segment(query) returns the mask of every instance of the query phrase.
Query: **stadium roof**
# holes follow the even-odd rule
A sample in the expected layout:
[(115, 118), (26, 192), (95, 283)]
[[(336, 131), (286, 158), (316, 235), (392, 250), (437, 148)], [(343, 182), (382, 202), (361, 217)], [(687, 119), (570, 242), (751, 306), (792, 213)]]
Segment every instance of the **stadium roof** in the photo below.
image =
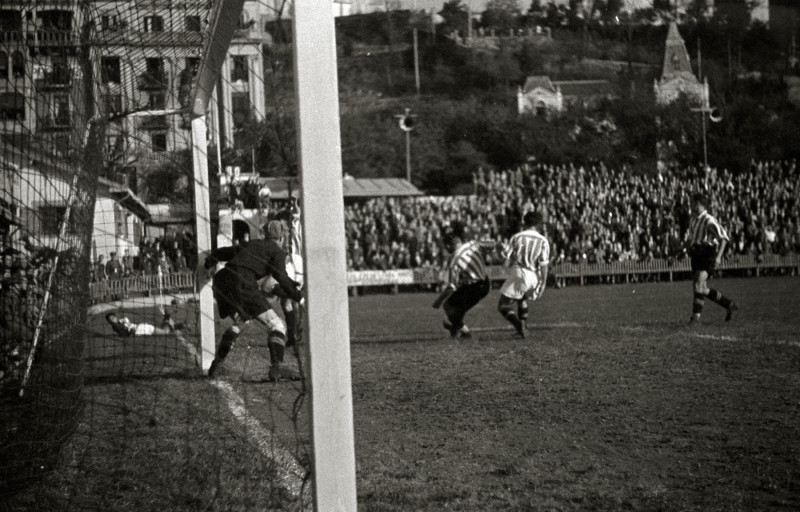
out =
[[(401, 178), (354, 178), (346, 175), (343, 179), (343, 198), (392, 197), (419, 196), (424, 194), (418, 188), (405, 179)], [(300, 186), (296, 177), (264, 177), (248, 175), (241, 175), (240, 180), (269, 187), (272, 199), (284, 199), (288, 198), (290, 187), (293, 196), (297, 196)]]
[(368, 197), (388, 197), (411, 196), (419, 196), (424, 194), (420, 190), (411, 183), (405, 179), (399, 178), (359, 178), (345, 177), (343, 180), (343, 194), (345, 198)]

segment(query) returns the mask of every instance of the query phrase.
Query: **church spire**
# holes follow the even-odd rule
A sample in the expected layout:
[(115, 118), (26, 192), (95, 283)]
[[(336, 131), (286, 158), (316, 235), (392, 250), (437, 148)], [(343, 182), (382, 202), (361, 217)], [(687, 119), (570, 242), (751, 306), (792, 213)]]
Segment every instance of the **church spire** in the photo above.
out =
[(679, 77), (689, 80), (693, 82), (698, 82), (692, 71), (689, 55), (684, 42), (678, 30), (677, 23), (673, 20), (669, 25), (665, 49), (661, 80), (662, 82), (667, 82)]

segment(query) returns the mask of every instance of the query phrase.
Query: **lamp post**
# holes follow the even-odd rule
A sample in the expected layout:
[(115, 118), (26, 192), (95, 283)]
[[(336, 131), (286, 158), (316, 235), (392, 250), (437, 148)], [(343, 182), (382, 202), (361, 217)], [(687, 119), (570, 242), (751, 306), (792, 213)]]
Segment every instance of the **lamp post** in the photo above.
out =
[(410, 114), (410, 108), (405, 108), (404, 114), (394, 115), (399, 121), (398, 123), (401, 130), (405, 131), (405, 145), (406, 167), (406, 178), (410, 183), (411, 179), (411, 168), (410, 137), (410, 133), (413, 129), (415, 124), (414, 119), (415, 115)]

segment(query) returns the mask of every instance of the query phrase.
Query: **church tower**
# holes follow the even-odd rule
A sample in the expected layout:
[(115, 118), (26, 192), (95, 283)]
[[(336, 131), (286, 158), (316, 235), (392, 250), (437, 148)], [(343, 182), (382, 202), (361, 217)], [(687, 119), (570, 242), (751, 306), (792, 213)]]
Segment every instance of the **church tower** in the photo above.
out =
[(692, 104), (700, 106), (708, 106), (708, 84), (706, 79), (701, 83), (692, 71), (689, 55), (676, 23), (672, 21), (669, 26), (666, 41), (661, 78), (655, 82), (654, 87), (656, 99), (659, 104), (665, 104), (673, 102), (682, 94), (686, 94)]

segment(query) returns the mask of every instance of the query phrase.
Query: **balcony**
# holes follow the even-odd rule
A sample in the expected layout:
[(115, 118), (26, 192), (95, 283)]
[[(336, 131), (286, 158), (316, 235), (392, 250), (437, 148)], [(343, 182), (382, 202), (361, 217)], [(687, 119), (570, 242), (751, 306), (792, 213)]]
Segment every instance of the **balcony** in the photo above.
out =
[(20, 30), (8, 30), (0, 29), (0, 43), (17, 43), (25, 41), (24, 33)]
[(71, 29), (42, 29), (28, 34), (28, 44), (34, 44), (40, 48), (47, 47), (68, 47), (77, 46), (78, 37)]
[(167, 80), (165, 74), (162, 72), (146, 72), (138, 77), (138, 90), (164, 90), (168, 88)]

